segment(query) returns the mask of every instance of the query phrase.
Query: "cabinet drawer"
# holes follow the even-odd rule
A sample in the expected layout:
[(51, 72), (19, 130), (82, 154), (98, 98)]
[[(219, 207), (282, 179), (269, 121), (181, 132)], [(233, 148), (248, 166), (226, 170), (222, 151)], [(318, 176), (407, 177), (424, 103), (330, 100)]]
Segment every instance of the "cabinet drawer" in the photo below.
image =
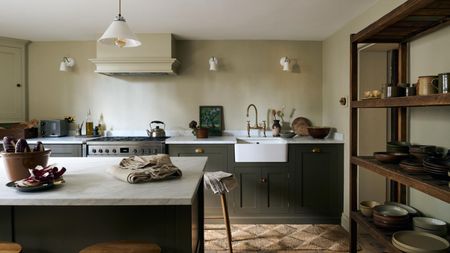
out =
[(51, 150), (51, 157), (82, 157), (82, 145), (74, 144), (46, 144), (44, 143), (45, 148)]
[(176, 156), (180, 157), (185, 156), (204, 156), (208, 157), (208, 160), (204, 170), (209, 171), (228, 171), (228, 150), (230, 145), (209, 145), (177, 144), (173, 144), (168, 146), (170, 156)]

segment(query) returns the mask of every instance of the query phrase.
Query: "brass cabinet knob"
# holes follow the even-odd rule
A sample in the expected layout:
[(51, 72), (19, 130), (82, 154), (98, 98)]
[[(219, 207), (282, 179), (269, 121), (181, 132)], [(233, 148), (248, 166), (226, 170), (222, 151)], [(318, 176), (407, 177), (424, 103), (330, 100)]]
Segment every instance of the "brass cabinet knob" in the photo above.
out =
[(317, 148), (313, 148), (312, 151), (314, 153), (320, 153), (321, 152), (320, 148), (316, 147)]
[(261, 178), (260, 182), (262, 183), (266, 183), (267, 182), (267, 178), (263, 178), (265, 177)]
[(204, 149), (202, 148), (196, 148), (195, 151), (195, 153), (200, 154), (204, 153)]

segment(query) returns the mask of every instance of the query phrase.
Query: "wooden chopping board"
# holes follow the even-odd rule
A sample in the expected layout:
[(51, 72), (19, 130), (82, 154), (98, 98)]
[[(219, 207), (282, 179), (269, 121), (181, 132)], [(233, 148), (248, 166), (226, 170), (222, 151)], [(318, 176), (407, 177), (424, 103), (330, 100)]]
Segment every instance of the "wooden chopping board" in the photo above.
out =
[(297, 135), (302, 136), (308, 136), (308, 127), (312, 126), (312, 124), (310, 120), (306, 118), (302, 117), (298, 117), (294, 119), (292, 123), (292, 128)]

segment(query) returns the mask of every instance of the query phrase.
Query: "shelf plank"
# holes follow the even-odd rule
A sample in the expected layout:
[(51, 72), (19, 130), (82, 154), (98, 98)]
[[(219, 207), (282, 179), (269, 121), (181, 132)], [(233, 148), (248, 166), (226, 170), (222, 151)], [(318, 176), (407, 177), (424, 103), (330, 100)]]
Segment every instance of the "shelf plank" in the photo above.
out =
[[(447, 25), (441, 25), (447, 22), (450, 15), (450, 8), (447, 0), (409, 0), (368, 26), (352, 37), (352, 42), (359, 43), (372, 43), (376, 41), (383, 41), (391, 37), (391, 42), (410, 41), (417, 38), (418, 35), (428, 30), (432, 30), (436, 27), (442, 28)], [(402, 34), (393, 34), (399, 27), (403, 27)], [(413, 21), (410, 26), (404, 27), (403, 23), (405, 21)]]
[(353, 156), (351, 160), (352, 163), (365, 168), (381, 175), (405, 185), (416, 189), (427, 194), (428, 194), (445, 202), (450, 203), (450, 189), (448, 186), (448, 181), (444, 180), (437, 180), (426, 174), (410, 174), (403, 171), (398, 165), (392, 164), (384, 164), (378, 161), (372, 157), (357, 157)]
[(393, 232), (391, 231), (380, 229), (375, 226), (371, 218), (368, 218), (364, 216), (359, 212), (351, 212), (350, 217), (360, 225), (364, 227), (367, 232), (379, 243), (386, 247), (386, 248), (390, 252), (397, 253), (401, 253), (402, 251), (396, 248), (391, 242), (391, 240)]
[(450, 93), (445, 94), (436, 94), (424, 96), (397, 97), (378, 99), (370, 99), (354, 101), (351, 101), (351, 108), (379, 108), (402, 107), (414, 107), (437, 106), (446, 106), (450, 105)]

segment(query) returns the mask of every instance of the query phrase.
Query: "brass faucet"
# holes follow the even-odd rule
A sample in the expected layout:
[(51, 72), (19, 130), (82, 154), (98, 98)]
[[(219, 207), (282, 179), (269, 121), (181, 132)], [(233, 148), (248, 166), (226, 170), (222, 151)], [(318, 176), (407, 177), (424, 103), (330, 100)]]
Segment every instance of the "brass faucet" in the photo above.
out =
[(264, 137), (266, 137), (266, 121), (263, 121), (263, 123), (261, 127), (258, 123), (258, 115), (256, 106), (254, 104), (250, 104), (247, 108), (247, 118), (249, 117), (249, 113), (250, 107), (253, 107), (255, 111), (255, 125), (253, 126), (251, 126), (250, 121), (247, 121), (247, 127), (248, 137), (250, 137), (250, 129), (262, 129), (264, 134)]

